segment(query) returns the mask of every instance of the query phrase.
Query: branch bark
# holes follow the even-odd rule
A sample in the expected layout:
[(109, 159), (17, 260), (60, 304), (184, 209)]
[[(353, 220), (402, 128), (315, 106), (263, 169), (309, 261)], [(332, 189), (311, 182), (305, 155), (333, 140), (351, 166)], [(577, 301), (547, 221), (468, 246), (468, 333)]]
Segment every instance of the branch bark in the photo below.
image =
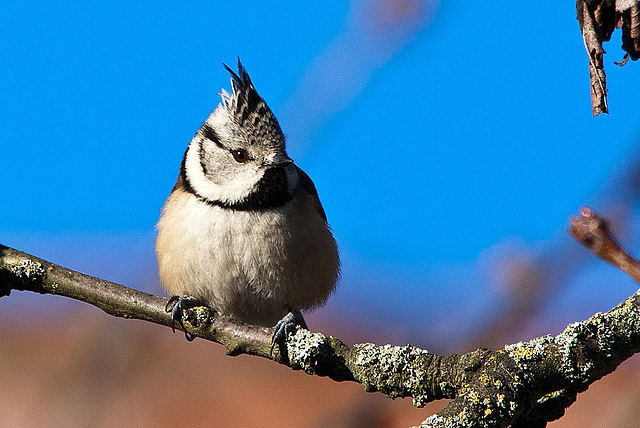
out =
[[(423, 427), (463, 427), (472, 426), (495, 427), (541, 427), (562, 416), (564, 412), (589, 385), (614, 370), (623, 361), (640, 350), (640, 295), (636, 293), (606, 314), (596, 314), (587, 320), (569, 325), (561, 334), (509, 345), (500, 350), (479, 349), (463, 355), (440, 356), (412, 346), (381, 346), (367, 343), (350, 346), (333, 337), (300, 329), (288, 339), (285, 348), (270, 352), (271, 330), (267, 328), (240, 323), (206, 307), (197, 307), (186, 313), (185, 328), (193, 335), (222, 344), (229, 355), (249, 354), (264, 357), (311, 374), (329, 377), (337, 381), (357, 381), (368, 391), (379, 391), (391, 397), (412, 397), (416, 407), (441, 398), (452, 398), (451, 403), (444, 409), (422, 422)], [(13, 289), (59, 295), (87, 302), (114, 316), (144, 320), (167, 326), (171, 325), (170, 315), (164, 311), (166, 299), (73, 271), (11, 248), (0, 246), (0, 296), (8, 296)], [(588, 209), (582, 209), (580, 217), (572, 219), (570, 233), (600, 257), (622, 269), (636, 278), (640, 278), (639, 263), (618, 246), (610, 234), (604, 220)]]

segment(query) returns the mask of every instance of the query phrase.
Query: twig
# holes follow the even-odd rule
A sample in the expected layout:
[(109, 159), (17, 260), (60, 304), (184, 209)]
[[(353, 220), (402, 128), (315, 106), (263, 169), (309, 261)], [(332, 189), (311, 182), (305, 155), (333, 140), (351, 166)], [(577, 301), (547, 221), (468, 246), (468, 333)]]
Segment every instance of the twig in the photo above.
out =
[[(532, 257), (521, 258), (516, 251), (501, 256), (498, 267), (493, 269), (510, 270), (505, 277), (505, 286), (508, 293), (504, 302), (477, 334), (464, 349), (472, 349), (479, 344), (492, 347), (504, 345), (509, 338), (517, 338), (519, 334), (527, 329), (543, 311), (549, 300), (562, 291), (569, 281), (589, 260), (593, 260), (590, 253), (575, 245), (571, 236), (566, 234), (566, 238), (554, 239), (539, 252), (535, 250)], [(635, 214), (634, 209), (640, 199), (640, 150), (634, 149), (625, 157), (626, 161), (621, 165), (617, 165), (615, 172), (592, 198), (603, 212), (607, 212), (610, 224), (616, 226), (621, 239), (628, 232), (630, 223)]]
[(595, 255), (620, 269), (629, 275), (635, 280), (640, 283), (640, 263), (621, 248), (615, 241), (610, 232), (607, 222), (588, 207), (582, 207), (580, 210), (580, 216), (571, 217), (569, 232), (576, 240), (591, 250)]

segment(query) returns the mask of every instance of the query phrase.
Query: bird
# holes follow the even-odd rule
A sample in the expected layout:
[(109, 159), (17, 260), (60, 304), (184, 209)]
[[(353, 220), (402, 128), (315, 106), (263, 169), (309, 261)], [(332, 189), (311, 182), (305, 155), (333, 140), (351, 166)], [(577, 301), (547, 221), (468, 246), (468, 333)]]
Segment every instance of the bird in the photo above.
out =
[(171, 313), (173, 329), (177, 319), (189, 341), (196, 337), (186, 332), (182, 319), (187, 309), (202, 303), (240, 322), (274, 328), (271, 351), (276, 343), (281, 343), (298, 327), (308, 328), (301, 313), (323, 305), (334, 291), (340, 276), (340, 259), (337, 245), (313, 181), (287, 154), (284, 135), (278, 121), (264, 100), (257, 92), (239, 57), (237, 73), (223, 63), (231, 78), (231, 93), (221, 89), (221, 101), (210, 114), (187, 146), (176, 182), (162, 209), (157, 225), (156, 253), (161, 284), (171, 296), (167, 301), (166, 311)]

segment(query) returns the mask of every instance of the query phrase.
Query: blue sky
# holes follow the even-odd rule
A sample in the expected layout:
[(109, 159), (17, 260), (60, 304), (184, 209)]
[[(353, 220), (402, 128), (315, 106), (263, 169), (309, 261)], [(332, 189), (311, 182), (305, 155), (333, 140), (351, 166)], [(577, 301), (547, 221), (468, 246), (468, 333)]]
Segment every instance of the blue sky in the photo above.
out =
[[(591, 117), (587, 60), (575, 15), (574, 1), (557, 2), (544, 8), (514, 7), (512, 1), (474, 2), (363, 1), (304, 4), (297, 2), (202, 2), (188, 6), (173, 2), (6, 2), (0, 8), (0, 163), (3, 173), (0, 239), (2, 243), (93, 274), (160, 292), (153, 283), (153, 229), (161, 206), (174, 183), (184, 148), (218, 101), (221, 86), (229, 89), (228, 75), (220, 63), (234, 64), (239, 54), (257, 88), (280, 120), (292, 157), (314, 180), (343, 253), (344, 281), (326, 311), (331, 314), (360, 308), (345, 319), (369, 316), (390, 324), (412, 319), (440, 325), (445, 315), (465, 317), (453, 324), (462, 328), (478, 321), (473, 315), (500, 305), (482, 263), (514, 241), (536, 253), (563, 235), (567, 217), (595, 196), (630, 155), (640, 138), (638, 64), (633, 61), (620, 69), (612, 64), (622, 58), (619, 32), (605, 45), (610, 115)], [(588, 316), (591, 309), (605, 310), (632, 289), (628, 287), (598, 306), (566, 313)], [(578, 288), (569, 287), (563, 304), (569, 305)]]

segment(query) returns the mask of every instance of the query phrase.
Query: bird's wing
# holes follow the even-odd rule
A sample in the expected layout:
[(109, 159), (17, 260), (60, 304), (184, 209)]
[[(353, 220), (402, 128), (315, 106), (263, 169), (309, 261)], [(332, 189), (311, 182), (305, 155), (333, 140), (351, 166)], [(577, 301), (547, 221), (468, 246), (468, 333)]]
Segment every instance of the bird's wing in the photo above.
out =
[(298, 185), (311, 197), (318, 212), (325, 221), (326, 222), (327, 220), (325, 212), (320, 202), (316, 188), (312, 180), (303, 170), (296, 166), (299, 178)]

